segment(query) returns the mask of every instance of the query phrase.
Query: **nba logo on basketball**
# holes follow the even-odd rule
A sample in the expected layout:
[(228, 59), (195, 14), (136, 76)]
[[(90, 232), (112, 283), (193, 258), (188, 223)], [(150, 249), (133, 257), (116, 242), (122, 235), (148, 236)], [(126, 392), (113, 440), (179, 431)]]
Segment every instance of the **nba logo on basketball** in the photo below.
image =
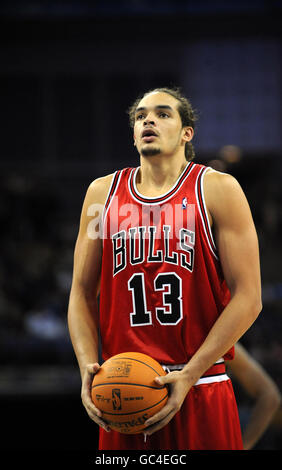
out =
[(184, 197), (182, 200), (182, 209), (186, 209), (187, 207), (187, 197)]
[(121, 410), (121, 400), (120, 389), (112, 389), (112, 399), (113, 409), (116, 410)]

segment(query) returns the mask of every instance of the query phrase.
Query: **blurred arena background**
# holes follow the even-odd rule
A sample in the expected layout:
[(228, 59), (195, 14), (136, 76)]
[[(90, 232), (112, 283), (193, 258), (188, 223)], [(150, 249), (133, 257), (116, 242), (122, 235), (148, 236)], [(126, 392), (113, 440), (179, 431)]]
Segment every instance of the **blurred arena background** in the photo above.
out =
[[(250, 202), (260, 241), (264, 307), (261, 315), (242, 340), (247, 349), (264, 366), (282, 391), (282, 239), (282, 44), (281, 1), (187, 1), (107, 0), (79, 1), (73, 0), (17, 1), (11, 0), (0, 3), (0, 114), (1, 124), (0, 181), (1, 255), (0, 278), (0, 396), (2, 437), (1, 448), (8, 450), (95, 450), (97, 443), (97, 427), (90, 421), (80, 402), (80, 378), (67, 331), (66, 316), (72, 272), (72, 255), (78, 227), (81, 207), (86, 190), (92, 180), (122, 167), (138, 165), (138, 156), (133, 147), (126, 111), (138, 94), (154, 86), (181, 86), (200, 114), (195, 140), (196, 161), (231, 173), (239, 180)], [(279, 410), (266, 433), (255, 448), (273, 450), (282, 449), (282, 410)], [(252, 403), (235, 382), (235, 386), (242, 424), (246, 420)]]

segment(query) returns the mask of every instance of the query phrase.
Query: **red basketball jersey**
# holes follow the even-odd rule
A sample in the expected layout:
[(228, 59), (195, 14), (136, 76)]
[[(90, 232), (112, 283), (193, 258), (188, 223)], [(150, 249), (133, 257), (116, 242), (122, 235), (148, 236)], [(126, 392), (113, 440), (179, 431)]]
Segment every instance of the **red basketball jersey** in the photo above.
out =
[[(118, 171), (114, 175), (103, 213), (103, 249), (100, 300), (100, 326), (103, 360), (119, 353), (129, 351), (135, 351), (148, 354), (163, 364), (186, 364), (204, 341), (211, 328), (229, 301), (230, 294), (224, 279), (206, 208), (203, 189), (203, 179), (208, 167), (189, 162), (171, 190), (162, 196), (150, 198), (139, 194), (136, 185), (136, 178), (139, 168), (128, 168)], [(233, 355), (233, 348), (224, 357), (231, 359)]]

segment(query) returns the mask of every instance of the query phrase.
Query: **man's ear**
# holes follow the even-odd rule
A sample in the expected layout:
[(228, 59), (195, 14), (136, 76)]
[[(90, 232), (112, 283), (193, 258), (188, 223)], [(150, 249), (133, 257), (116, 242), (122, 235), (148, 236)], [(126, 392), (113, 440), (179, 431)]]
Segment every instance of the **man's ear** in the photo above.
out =
[(183, 128), (184, 133), (183, 134), (183, 139), (185, 142), (189, 142), (193, 139), (194, 133), (194, 129), (192, 127), (188, 126), (187, 126)]

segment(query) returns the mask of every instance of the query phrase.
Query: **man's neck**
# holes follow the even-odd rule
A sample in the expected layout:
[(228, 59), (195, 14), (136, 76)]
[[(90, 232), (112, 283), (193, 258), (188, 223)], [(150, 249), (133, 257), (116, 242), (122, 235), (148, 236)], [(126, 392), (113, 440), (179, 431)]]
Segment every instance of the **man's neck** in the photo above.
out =
[(147, 157), (141, 157), (140, 164), (140, 169), (138, 173), (136, 183), (139, 191), (145, 195), (147, 194), (152, 196), (164, 193), (173, 186), (187, 165), (187, 161), (184, 156), (176, 159), (172, 158), (162, 158), (161, 156)]

